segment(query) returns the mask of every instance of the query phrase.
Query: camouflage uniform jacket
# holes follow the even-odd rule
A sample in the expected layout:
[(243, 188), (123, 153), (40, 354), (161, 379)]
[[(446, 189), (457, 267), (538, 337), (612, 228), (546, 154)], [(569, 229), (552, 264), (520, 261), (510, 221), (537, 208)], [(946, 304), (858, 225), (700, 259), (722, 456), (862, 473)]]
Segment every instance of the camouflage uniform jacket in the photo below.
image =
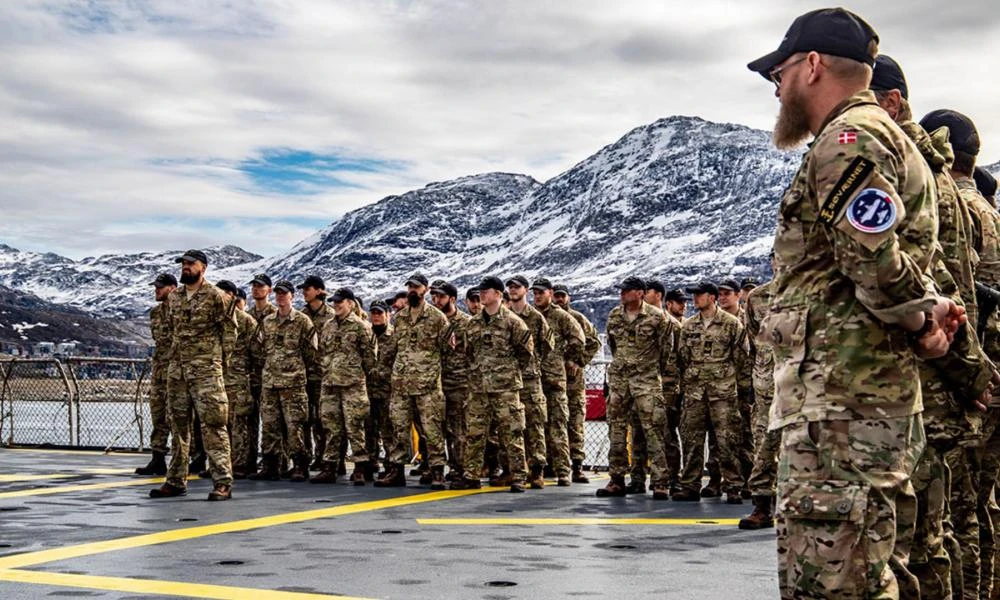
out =
[(624, 307), (620, 304), (611, 310), (607, 324), (607, 336), (612, 355), (612, 359), (607, 371), (609, 382), (613, 385), (627, 379), (630, 385), (647, 385), (662, 388), (661, 374), (665, 369), (672, 355), (668, 333), (668, 323), (663, 311), (642, 301), (640, 310), (634, 319), (629, 321)]
[(732, 382), (734, 393), (740, 368), (744, 362), (746, 340), (743, 327), (738, 318), (718, 307), (714, 316), (709, 322), (699, 313), (685, 321), (682, 326), (678, 346), (678, 361), (683, 379), (685, 385), (698, 382)]
[(223, 363), (230, 355), (235, 345), (236, 335), (235, 305), (226, 294), (205, 280), (198, 290), (189, 296), (185, 286), (180, 286), (169, 294), (167, 311), (172, 335), (169, 374), (171, 379), (223, 376)]
[(521, 318), (527, 326), (533, 340), (534, 348), (531, 359), (525, 363), (522, 375), (526, 381), (541, 380), (541, 365), (549, 354), (554, 348), (555, 342), (552, 332), (545, 318), (537, 309), (530, 305), (526, 305), (522, 313), (509, 308), (513, 314)]
[[(916, 359), (904, 332), (896, 323), (913, 312), (929, 310), (937, 298), (924, 276), (931, 254), (922, 250), (936, 246), (935, 192), (931, 172), (918, 150), (875, 101), (874, 94), (865, 90), (850, 98), (833, 111), (815, 139), (780, 204), (774, 250), (779, 272), (774, 282), (775, 297), (758, 337), (771, 343), (775, 357), (775, 394), (770, 427), (775, 429), (794, 422), (853, 419), (900, 418), (922, 410)], [(901, 250), (901, 238), (922, 251), (915, 256)]]
[(413, 309), (408, 306), (399, 311), (393, 321), (395, 329), (391, 339), (389, 351), (393, 358), (393, 367), (391, 385), (394, 390), (401, 390), (408, 395), (422, 395), (441, 389), (441, 364), (443, 351), (448, 345), (446, 334), (448, 326), (447, 319), (440, 310), (428, 304), (424, 304), (421, 311), (415, 315)]
[[(264, 369), (264, 358), (262, 353), (251, 352), (251, 370), (250, 375), (251, 385), (261, 386), (263, 367)], [(258, 327), (262, 325), (264, 319), (268, 316), (277, 313), (277, 308), (275, 305), (268, 302), (263, 309), (259, 309), (254, 302), (246, 312), (255, 319)], [(259, 339), (256, 331), (254, 335), (254, 340)]]
[(680, 374), (677, 353), (679, 347), (680, 335), (682, 323), (666, 311), (662, 311), (667, 322), (667, 326), (666, 335), (668, 339), (667, 344), (671, 355), (666, 360), (661, 376), (664, 387), (673, 386), (676, 392), (680, 392)]
[(522, 372), (527, 364), (533, 360), (533, 340), (528, 327), (523, 320), (508, 308), (501, 306), (497, 314), (489, 316), (484, 308), (476, 317), (470, 319), (466, 349), (470, 361), (471, 373), (470, 381), (472, 390), (482, 393), (512, 392), (520, 390), (523, 386)]
[(979, 192), (973, 179), (968, 177), (959, 177), (955, 181), (962, 199), (970, 211), (970, 215), (973, 226), (973, 247), (978, 250), (979, 260), (975, 274), (975, 279), (993, 287), (1000, 287), (1000, 224), (997, 212)]
[[(467, 333), (471, 318), (468, 314), (456, 309), (454, 314), (448, 318), (448, 325), (446, 333), (446, 338), (449, 342), (443, 351), (442, 360), (442, 389), (457, 389), (469, 387), (469, 363), (465, 348)], [(453, 339), (455, 343), (454, 347), (450, 346)]]
[(307, 365), (316, 359), (316, 333), (311, 321), (304, 313), (292, 308), (290, 313), (283, 317), (277, 312), (266, 317), (258, 331), (258, 353), (262, 353), (264, 359), (263, 386), (267, 388), (280, 388), (305, 387), (307, 380)]
[(768, 312), (770, 304), (773, 299), (773, 289), (774, 285), (773, 280), (765, 283), (751, 290), (746, 298), (743, 316), (743, 323), (747, 340), (752, 349), (753, 363), (753, 386), (757, 395), (772, 398), (774, 394), (774, 357), (770, 345), (758, 343), (757, 338), (761, 331), (761, 325)]
[(341, 387), (355, 385), (366, 382), (367, 375), (375, 370), (377, 359), (377, 341), (369, 323), (352, 313), (343, 319), (335, 317), (326, 321), (319, 335), (318, 353), (324, 385)]
[(228, 368), (225, 375), (226, 385), (249, 385), (249, 380), (251, 369), (251, 356), (250, 349), (252, 338), (256, 332), (257, 324), (253, 317), (244, 311), (236, 310), (234, 312), (237, 324), (237, 335), (232, 357), (230, 358)]
[[(329, 321), (334, 318), (334, 312), (332, 308), (324, 302), (320, 306), (318, 310), (313, 310), (307, 303), (303, 308), (302, 312), (311, 320), (318, 335), (322, 332), (325, 324)], [(311, 382), (315, 382), (323, 379), (323, 367), (322, 360), (318, 360), (307, 367), (307, 380)]]
[(376, 367), (368, 373), (367, 384), (369, 396), (373, 398), (388, 399), (391, 394), (391, 380), (394, 356), (390, 352), (394, 330), (393, 325), (387, 322), (385, 329), (382, 333), (376, 333), (376, 329), (373, 325), (373, 333), (376, 337), (377, 355)]
[(585, 338), (585, 343), (583, 357), (584, 365), (588, 364), (594, 360), (602, 348), (602, 345), (597, 328), (589, 320), (583, 313), (571, 308), (566, 308), (567, 312), (575, 318), (583, 331)]
[(546, 356), (541, 365), (542, 379), (549, 385), (566, 385), (566, 363), (571, 363), (581, 368), (586, 365), (584, 358), (584, 348), (586, 341), (582, 328), (571, 315), (554, 303), (550, 303), (545, 309), (539, 311), (545, 319), (553, 335), (554, 346), (551, 352)]
[(156, 304), (150, 311), (150, 324), (151, 334), (154, 341), (154, 350), (152, 358), (153, 364), (159, 367), (167, 367), (169, 363), (172, 338), (172, 333), (168, 313), (168, 302), (165, 300)]
[[(735, 363), (737, 374), (737, 384), (741, 392), (746, 389), (752, 389), (753, 358), (752, 353), (753, 349), (744, 335), (744, 342), (740, 346), (741, 351), (736, 354), (735, 359)], [(742, 326), (744, 325), (746, 311), (744, 305), (739, 305), (736, 315), (734, 315)]]

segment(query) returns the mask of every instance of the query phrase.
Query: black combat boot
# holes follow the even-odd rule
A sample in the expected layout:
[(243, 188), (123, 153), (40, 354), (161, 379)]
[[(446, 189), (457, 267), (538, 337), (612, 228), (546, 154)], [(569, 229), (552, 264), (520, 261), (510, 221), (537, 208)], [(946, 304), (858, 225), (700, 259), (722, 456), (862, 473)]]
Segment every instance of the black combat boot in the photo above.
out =
[(624, 497), (627, 493), (624, 476), (621, 475), (611, 476), (611, 479), (607, 485), (603, 488), (598, 489), (596, 492), (596, 497)]
[(161, 476), (165, 475), (167, 472), (167, 466), (164, 453), (153, 451), (151, 459), (146, 466), (137, 468), (135, 470), (135, 474), (139, 475), (148, 476), (156, 475)]
[(631, 480), (627, 487), (625, 488), (626, 494), (646, 494), (645, 477), (639, 478), (634, 476)]
[(261, 468), (258, 472), (249, 475), (248, 479), (256, 481), (280, 481), (279, 466), (278, 468), (279, 457), (272, 455), (264, 455)]
[(531, 489), (543, 489), (545, 485), (543, 474), (543, 467), (540, 465), (533, 465), (531, 468), (528, 479), (528, 483)]
[(446, 488), (444, 477), (444, 466), (435, 466), (430, 469), (431, 480), (430, 485), (430, 489), (435, 490), (445, 490)]
[(294, 459), (293, 467), (290, 474), (290, 481), (295, 482), (306, 482), (309, 478), (309, 463), (308, 456)]
[(381, 478), (374, 482), (374, 487), (405, 487), (406, 485), (405, 473), (403, 465), (399, 464), (393, 464), (389, 466), (388, 465), (386, 474)]
[(366, 461), (356, 461), (354, 464), (354, 469), (350, 477), (350, 482), (357, 486), (364, 486), (365, 484), (366, 478), (369, 471)]

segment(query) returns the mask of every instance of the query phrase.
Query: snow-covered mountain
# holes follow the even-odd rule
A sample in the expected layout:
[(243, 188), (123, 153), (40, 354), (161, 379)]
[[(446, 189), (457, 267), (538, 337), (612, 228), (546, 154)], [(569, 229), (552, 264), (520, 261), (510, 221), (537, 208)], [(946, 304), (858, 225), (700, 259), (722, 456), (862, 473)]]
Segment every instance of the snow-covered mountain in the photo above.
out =
[[(126, 318), (140, 316), (153, 305), (151, 281), (161, 272), (179, 273), (174, 261), (184, 250), (90, 257), (77, 261), (51, 253), (40, 253), (21, 251), (0, 243), (0, 285), (33, 294), (49, 302), (69, 305), (103, 317)], [(262, 259), (259, 255), (250, 253), (238, 247), (226, 245), (204, 249), (213, 269), (228, 267)]]

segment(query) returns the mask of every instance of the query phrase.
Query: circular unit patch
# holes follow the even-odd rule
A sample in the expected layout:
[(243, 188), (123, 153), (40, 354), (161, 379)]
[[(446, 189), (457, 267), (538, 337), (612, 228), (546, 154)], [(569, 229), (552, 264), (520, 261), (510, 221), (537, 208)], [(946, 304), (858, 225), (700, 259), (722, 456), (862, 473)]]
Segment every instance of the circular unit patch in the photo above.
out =
[(846, 215), (851, 225), (864, 233), (876, 234), (886, 231), (892, 227), (896, 219), (897, 213), (896, 207), (888, 193), (882, 190), (874, 188), (869, 188), (863, 190), (855, 197), (847, 208)]

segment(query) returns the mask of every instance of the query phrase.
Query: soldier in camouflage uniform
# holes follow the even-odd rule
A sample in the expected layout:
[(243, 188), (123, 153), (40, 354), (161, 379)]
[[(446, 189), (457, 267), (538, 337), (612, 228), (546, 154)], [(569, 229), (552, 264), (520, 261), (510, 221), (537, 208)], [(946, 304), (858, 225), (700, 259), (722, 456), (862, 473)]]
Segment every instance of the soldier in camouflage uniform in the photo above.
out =
[(585, 336), (583, 359), (584, 368), (567, 374), (568, 412), (569, 416), (568, 433), (571, 464), (572, 468), (571, 479), (573, 483), (590, 483), (589, 478), (583, 473), (583, 465), (586, 458), (585, 449), (586, 387), (585, 369), (596, 357), (603, 347), (595, 326), (580, 312), (571, 307), (568, 287), (562, 284), (554, 284), (553, 289), (553, 302), (568, 312), (579, 324)]
[[(254, 468), (247, 472), (256, 471), (260, 444), (260, 408), (262, 396), (262, 376), (264, 363), (263, 358), (252, 354), (251, 359), (250, 386), (253, 403), (247, 421), (247, 429), (249, 433), (250, 455), (248, 465)], [(268, 300), (272, 292), (272, 281), (269, 276), (263, 273), (255, 274), (250, 283), (253, 303), (247, 312), (254, 318), (258, 326), (262, 325), (264, 318), (276, 312), (278, 308)]]
[(261, 411), (263, 426), (262, 444), (263, 464), (260, 470), (248, 478), (256, 480), (277, 480), (280, 476), (279, 462), (282, 450), (286, 451), (294, 463), (290, 477), (295, 482), (307, 481), (309, 477), (309, 457), (305, 443), (308, 421), (308, 399), (305, 390), (308, 366), (317, 359), (315, 329), (309, 317), (291, 306), (295, 288), (290, 281), (280, 281), (274, 288), (278, 311), (264, 319), (253, 345), (255, 352), (264, 359), (263, 392)]
[(465, 301), (469, 316), (477, 316), (481, 309), (481, 301), (479, 291), (477, 288), (471, 288), (466, 291)]
[(532, 358), (533, 343), (526, 323), (500, 304), (504, 285), (498, 277), (486, 277), (479, 286), (484, 309), (469, 322), (466, 349), (470, 360), (472, 393), (468, 405), (464, 476), (452, 482), (451, 489), (477, 489), (482, 486), (479, 479), (490, 421), (497, 425), (499, 446), (507, 455), (511, 482), (510, 491), (517, 493), (525, 490), (524, 409), (517, 391), (523, 386), (522, 375), (524, 367)]
[(547, 417), (546, 440), (548, 462), (557, 477), (557, 486), (564, 487), (571, 485), (571, 468), (568, 433), (567, 429), (569, 420), (567, 388), (568, 374), (581, 375), (585, 365), (584, 350), (586, 341), (582, 328), (570, 314), (552, 302), (552, 284), (547, 278), (537, 278), (531, 287), (535, 308), (543, 315), (553, 335), (554, 347), (541, 364), (543, 391), (546, 398)]
[[(679, 368), (675, 356), (667, 366), (663, 376), (665, 405), (667, 410), (667, 430), (665, 435), (666, 455), (671, 494), (678, 490), (681, 464), (680, 426), (683, 398)], [(665, 292), (664, 312), (674, 329), (675, 343), (675, 349), (679, 341), (680, 329), (685, 319), (685, 311), (688, 298), (682, 289), (674, 289)]]
[[(547, 321), (538, 310), (525, 301), (529, 285), (527, 278), (522, 275), (516, 275), (505, 282), (510, 300), (508, 308), (525, 322), (532, 337), (534, 349), (532, 358), (523, 364), (522, 380), (524, 385), (520, 391), (520, 397), (525, 413), (525, 446), (529, 472), (529, 483), (533, 489), (540, 489), (545, 486), (543, 476), (547, 463), (546, 429), (548, 421), (548, 408), (542, 385), (541, 366), (555, 346), (555, 341)], [(495, 481), (491, 484), (504, 485), (507, 481)]]
[[(932, 358), (944, 355), (964, 316), (962, 309), (928, 288), (925, 276), (936, 245), (937, 224), (933, 178), (918, 151), (876, 102), (868, 88), (879, 38), (867, 23), (843, 9), (821, 9), (795, 20), (778, 50), (747, 66), (777, 84), (781, 108), (773, 139), (785, 149), (815, 137), (781, 203), (774, 249), (778, 268), (773, 301), (758, 338), (771, 344), (775, 359), (775, 394), (770, 427), (782, 432), (778, 477), (778, 579), (783, 598), (832, 598), (897, 597), (898, 589), (890, 564), (894, 554), (896, 495), (908, 487), (914, 459), (924, 447), (917, 356)], [(920, 241), (920, 261), (900, 249), (901, 237)]]
[[(324, 457), (326, 446), (326, 435), (320, 412), (320, 401), (323, 377), (322, 372), (322, 362), (318, 360), (308, 365), (306, 391), (309, 404), (309, 420), (305, 438), (307, 451), (312, 458), (311, 470), (320, 470), (325, 466)], [(321, 332), (325, 324), (334, 317), (333, 311), (326, 303), (325, 282), (320, 276), (310, 275), (296, 288), (301, 289), (305, 303), (302, 311), (312, 322), (317, 334)], [(344, 460), (342, 454), (338, 460)]]
[(152, 428), (150, 439), (150, 447), (152, 451), (152, 458), (146, 466), (136, 468), (135, 473), (139, 475), (165, 475), (167, 471), (166, 457), (170, 426), (167, 414), (167, 372), (169, 365), (171, 339), (172, 335), (167, 314), (168, 304), (165, 302), (169, 295), (177, 286), (177, 279), (172, 274), (162, 273), (151, 283), (155, 289), (155, 297), (157, 304), (150, 311), (150, 328), (154, 343), (154, 350), (151, 363), (152, 370), (149, 400)]
[(392, 428), (388, 412), (388, 408), (391, 392), (392, 361), (387, 359), (388, 354), (384, 349), (390, 346), (394, 330), (389, 321), (389, 307), (384, 301), (373, 301), (369, 308), (372, 327), (377, 343), (377, 361), (375, 369), (368, 373), (367, 383), (370, 411), (369, 418), (366, 422), (366, 440), (368, 447), (369, 465), (371, 473), (377, 472), (379, 455), (382, 450), (388, 458), (392, 445)]
[(464, 472), (462, 454), (465, 443), (465, 417), (469, 395), (469, 364), (464, 344), (470, 316), (458, 310), (457, 305), (458, 290), (454, 285), (442, 280), (437, 280), (431, 284), (431, 296), (435, 307), (442, 311), (448, 320), (448, 329), (446, 334), (449, 344), (444, 351), (442, 359), (442, 389), (445, 399), (445, 437), (448, 459), (449, 474), (445, 478), (450, 481)]
[[(740, 421), (740, 439), (737, 454), (740, 464), (740, 470), (745, 486), (753, 468), (754, 458), (754, 438), (752, 428), (752, 414), (755, 401), (752, 375), (753, 363), (749, 353), (750, 347), (748, 342), (744, 348), (744, 352), (738, 353), (737, 390)], [(721, 281), (718, 286), (719, 290), (718, 307), (724, 311), (736, 317), (741, 324), (745, 323), (745, 310), (742, 300), (742, 289), (735, 279), (728, 278)], [(749, 489), (745, 487), (742, 493), (744, 499), (751, 497)]]
[(348, 439), (353, 454), (354, 470), (350, 479), (356, 486), (362, 486), (371, 473), (368, 467), (369, 459), (365, 425), (370, 416), (370, 406), (366, 384), (367, 376), (376, 369), (377, 343), (370, 324), (353, 313), (355, 295), (350, 288), (341, 288), (331, 296), (335, 317), (327, 320), (319, 334), (318, 346), (323, 380), (320, 411), (326, 438), (329, 442), (322, 460), (322, 472), (312, 479), (312, 483), (334, 483), (337, 478), (337, 468), (342, 438)]
[(247, 427), (248, 416), (252, 405), (249, 377), (251, 366), (250, 346), (257, 327), (256, 321), (245, 310), (239, 296), (240, 291), (232, 281), (222, 280), (216, 284), (219, 289), (227, 293), (231, 301), (235, 303), (234, 316), (236, 320), (237, 337), (232, 353), (225, 365), (224, 378), (229, 407), (229, 431), (234, 479), (245, 479), (248, 473), (255, 471), (255, 465), (250, 463), (249, 434)]
[(610, 395), (607, 406), (610, 481), (604, 488), (597, 490), (597, 497), (613, 497), (626, 495), (625, 474), (628, 470), (627, 434), (633, 412), (638, 414), (647, 445), (651, 467), (651, 483), (654, 499), (669, 499), (669, 487), (664, 444), (662, 438), (666, 428), (665, 412), (656, 409), (663, 404), (661, 373), (672, 354), (666, 318), (661, 310), (644, 302), (645, 282), (638, 277), (628, 277), (619, 285), (621, 301), (610, 313), (607, 327), (608, 343), (612, 353), (612, 361), (608, 368)]
[(716, 306), (718, 289), (714, 283), (703, 281), (697, 286), (688, 289), (694, 296), (695, 305), (699, 313), (685, 321), (681, 328), (677, 351), (684, 392), (684, 404), (681, 417), (681, 436), (685, 459), (678, 490), (671, 498), (681, 501), (698, 500), (703, 496), (699, 490), (704, 460), (704, 441), (710, 426), (714, 428), (718, 445), (718, 458), (721, 475), (721, 491), (727, 495), (727, 503), (738, 504), (742, 502), (741, 493), (743, 482), (737, 454), (741, 438), (739, 409), (737, 402), (737, 374), (743, 361), (745, 337), (742, 325), (739, 320)]
[(419, 418), (427, 445), (427, 457), (431, 473), (431, 489), (444, 489), (445, 448), (444, 443), (444, 398), (441, 389), (441, 365), (442, 355), (449, 343), (447, 336), (448, 320), (438, 309), (426, 304), (424, 297), (428, 290), (428, 280), (418, 272), (407, 281), (408, 294), (406, 307), (396, 314), (394, 321), (395, 331), (386, 350), (393, 360), (391, 386), (390, 415), (394, 433), (393, 448), (385, 476), (374, 482), (377, 487), (398, 487), (406, 485), (403, 465), (409, 458), (409, 430), (414, 421)]
[(217, 501), (231, 499), (232, 474), (230, 448), (226, 427), (228, 420), (228, 405), (223, 378), (223, 363), (231, 354), (236, 338), (236, 322), (233, 315), (234, 305), (222, 291), (203, 278), (209, 260), (200, 250), (189, 250), (175, 261), (182, 263), (181, 288), (175, 289), (168, 297), (168, 317), (172, 333), (171, 354), (168, 375), (168, 411), (171, 421), (171, 433), (176, 441), (165, 483), (159, 488), (150, 491), (150, 497), (157, 498), (185, 495), (188, 472), (188, 454), (193, 413), (198, 415), (214, 486), (207, 499)]

